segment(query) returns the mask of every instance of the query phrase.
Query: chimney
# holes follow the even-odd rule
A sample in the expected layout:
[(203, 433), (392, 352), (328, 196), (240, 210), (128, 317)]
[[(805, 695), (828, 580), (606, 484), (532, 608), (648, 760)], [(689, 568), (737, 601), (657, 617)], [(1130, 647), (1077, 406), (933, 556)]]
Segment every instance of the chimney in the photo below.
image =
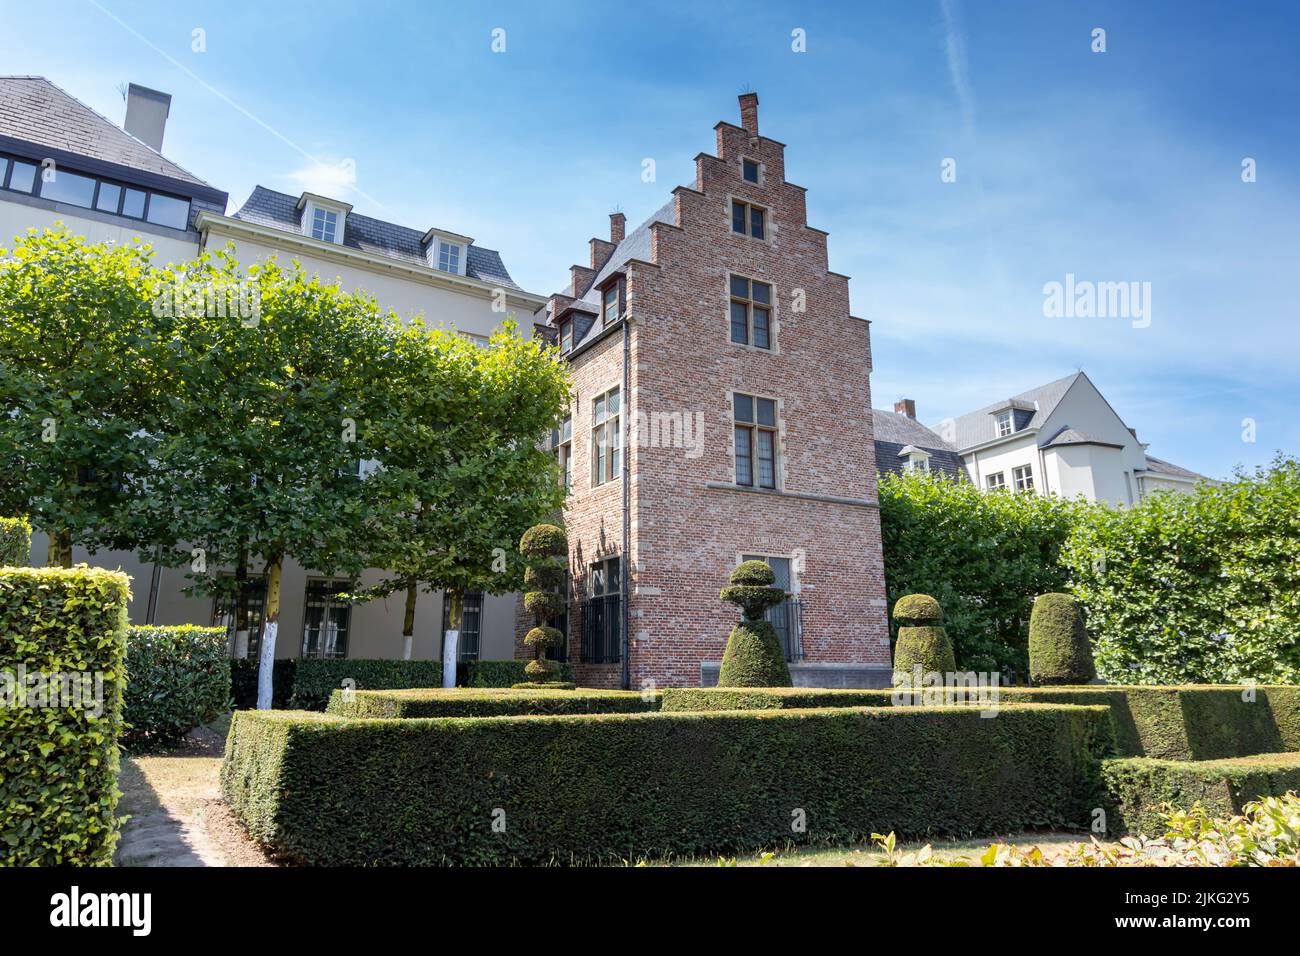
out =
[(741, 125), (753, 136), (758, 136), (758, 98), (756, 93), (743, 93), (739, 97), (741, 116)]
[(126, 98), (127, 105), (124, 126), (126, 131), (155, 150), (161, 152), (165, 129), (170, 107), (171, 95), (131, 83), (128, 87)]
[(615, 244), (622, 242), (625, 237), (626, 216), (621, 212), (610, 213), (610, 241)]
[(911, 399), (901, 399), (895, 402), (893, 411), (896, 413), (905, 415), (909, 418), (915, 420), (916, 418), (916, 408), (915, 401)]

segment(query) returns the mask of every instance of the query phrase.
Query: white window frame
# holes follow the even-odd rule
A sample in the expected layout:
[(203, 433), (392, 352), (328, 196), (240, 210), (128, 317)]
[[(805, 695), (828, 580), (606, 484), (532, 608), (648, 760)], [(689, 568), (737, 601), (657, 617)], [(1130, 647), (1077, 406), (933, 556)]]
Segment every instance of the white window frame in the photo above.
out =
[[(347, 204), (330, 201), (322, 197), (310, 196), (305, 194), (301, 202), (303, 210), (302, 217), (302, 231), (303, 235), (316, 241), (320, 241), (333, 245), (342, 245), (344, 240), (347, 218), (352, 206)], [(332, 237), (326, 238), (315, 236), (315, 224), (318, 213), (324, 217), (333, 219), (334, 227)]]
[(922, 450), (916, 450), (908, 454), (907, 460), (904, 465), (904, 469), (908, 471), (920, 471), (928, 474), (931, 470), (930, 461), (930, 455)]
[[(463, 276), (467, 275), (468, 248), (473, 242), (473, 238), (434, 228), (427, 231), (422, 239), (425, 245), (425, 260), (430, 269), (441, 274)], [(456, 250), (456, 270), (442, 268), (442, 252), (444, 247)]]
[(1005, 471), (999, 471), (985, 476), (985, 489), (991, 491), (1007, 488)]
[(1014, 433), (1014, 412), (1009, 409), (998, 413), (996, 417), (997, 437), (1001, 438), (1006, 437)]
[[(464, 275), (464, 269), (465, 247), (461, 244), (439, 237), (436, 240), (437, 253), (434, 267), (439, 271), (455, 275)], [(443, 264), (445, 252), (448, 265), (454, 265), (454, 268), (445, 268)]]
[(1013, 467), (1013, 483), (1016, 491), (1035, 491), (1033, 470), (1031, 464)]

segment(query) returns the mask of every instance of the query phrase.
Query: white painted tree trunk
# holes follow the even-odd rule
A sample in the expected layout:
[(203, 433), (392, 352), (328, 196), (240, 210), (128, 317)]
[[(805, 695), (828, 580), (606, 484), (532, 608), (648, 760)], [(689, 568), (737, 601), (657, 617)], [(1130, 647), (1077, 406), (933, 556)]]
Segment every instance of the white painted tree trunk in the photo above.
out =
[(459, 632), (455, 630), (447, 630), (444, 635), (443, 654), (443, 688), (452, 688), (456, 686)]
[(408, 634), (404, 636), (403, 645), (403, 659), (408, 661), (412, 659), (413, 647), (413, 635)]
[(248, 656), (250, 630), (240, 630), (235, 632), (233, 655), (236, 659), (246, 659)]
[(265, 623), (261, 642), (259, 662), (257, 709), (271, 709), (273, 696), (272, 675), (275, 658), (278, 621), (270, 620)]

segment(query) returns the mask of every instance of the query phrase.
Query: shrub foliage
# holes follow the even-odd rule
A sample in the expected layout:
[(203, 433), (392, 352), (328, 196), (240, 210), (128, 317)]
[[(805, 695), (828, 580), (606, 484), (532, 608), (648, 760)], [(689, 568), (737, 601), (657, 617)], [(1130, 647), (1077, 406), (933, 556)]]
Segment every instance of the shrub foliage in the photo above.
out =
[[(0, 865), (109, 865), (118, 839), (117, 791), (129, 580), (123, 573), (84, 568), (0, 569), (0, 752)], [(91, 675), (92, 699), (75, 706), (51, 706), (50, 692), (58, 685), (60, 702), (68, 705), (69, 675)], [(32, 686), (37, 674), (55, 678)]]
[(1036, 685), (1071, 685), (1086, 684), (1096, 677), (1091, 649), (1080, 610), (1072, 595), (1061, 593), (1049, 593), (1040, 596), (1034, 603), (1029, 626), (1029, 671), (1031, 681)]
[(137, 751), (175, 746), (192, 729), (215, 719), (228, 709), (231, 695), (231, 678), (225, 629), (186, 625), (171, 627), (131, 627), (127, 640), (127, 682), (124, 701), (126, 727), (122, 742), (126, 750)]
[(30, 565), (31, 527), (26, 518), (10, 518), (0, 517), (0, 566), (13, 566), (24, 567)]
[(612, 713), (634, 713), (659, 709), (659, 695), (629, 691), (588, 689), (577, 693), (531, 688), (521, 689), (474, 689), (468, 688), (346, 692), (334, 691), (327, 709), (329, 713), (344, 717), (365, 718), (494, 717), (499, 716)]
[(765, 562), (753, 560), (743, 562), (731, 573), (729, 586), (723, 588), (720, 593), (722, 600), (740, 607), (744, 618), (732, 628), (720, 667), (718, 684), (725, 687), (767, 687), (790, 686), (792, 682), (778, 636), (772, 624), (762, 618), (766, 610), (780, 603), (788, 595), (781, 589), (773, 586), (774, 572)]

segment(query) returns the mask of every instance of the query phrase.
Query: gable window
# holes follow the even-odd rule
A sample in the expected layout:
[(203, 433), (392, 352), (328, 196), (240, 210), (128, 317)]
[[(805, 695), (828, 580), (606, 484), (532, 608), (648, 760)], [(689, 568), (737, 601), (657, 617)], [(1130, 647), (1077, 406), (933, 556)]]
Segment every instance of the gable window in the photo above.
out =
[(760, 180), (760, 168), (758, 162), (751, 159), (742, 159), (742, 175), (745, 180), (752, 183), (758, 184)]
[(560, 426), (552, 431), (552, 449), (559, 467), (562, 483), (565, 488), (570, 488), (572, 484), (572, 415), (564, 417)]
[[(483, 611), (483, 592), (473, 591), (462, 593), (462, 614), (458, 629), (459, 633), (457, 657), (461, 661), (471, 661), (479, 659), (481, 626)], [(453, 628), (450, 619), (450, 603), (444, 591), (442, 629), (443, 633)]]
[(338, 215), (336, 211), (313, 207), (313, 213), (311, 223), (311, 237), (324, 242), (335, 243), (338, 221)]
[(765, 232), (766, 210), (748, 202), (732, 199), (732, 232), (743, 235), (747, 235), (760, 240), (765, 238)]
[(1034, 481), (1031, 466), (1026, 465), (1017, 467), (1013, 469), (1013, 476), (1014, 486), (1017, 491), (1032, 491), (1034, 488)]
[(993, 490), (1006, 488), (1005, 473), (1000, 471), (999, 472), (987, 475), (986, 478), (986, 489)]
[(766, 349), (771, 349), (771, 285), (733, 275), (729, 281), (730, 301), (730, 335), (732, 343), (749, 344)]
[(733, 398), (734, 436), (736, 483), (743, 486), (775, 489), (778, 451), (775, 400), (736, 393)]
[(599, 485), (619, 477), (621, 470), (620, 390), (616, 387), (594, 399), (592, 405), (592, 485)]
[(453, 274), (460, 274), (461, 247), (457, 244), (451, 243), (444, 240), (439, 240), (437, 266), (438, 270)]
[(567, 353), (572, 349), (573, 343), (573, 325), (572, 320), (566, 319), (560, 323), (559, 342), (561, 350)]
[(914, 451), (908, 455), (907, 461), (904, 464), (904, 470), (928, 473), (930, 472), (930, 456), (926, 453), (922, 451)]
[(301, 657), (306, 658), (345, 658), (347, 654), (347, 641), (350, 624), (351, 606), (339, 597), (352, 587), (348, 581), (330, 581), (319, 579), (312, 579), (307, 582), (305, 598), (303, 636)]
[(1006, 437), (1014, 432), (1013, 413), (1011, 410), (1006, 410), (998, 414), (996, 418), (997, 433), (998, 437)]

